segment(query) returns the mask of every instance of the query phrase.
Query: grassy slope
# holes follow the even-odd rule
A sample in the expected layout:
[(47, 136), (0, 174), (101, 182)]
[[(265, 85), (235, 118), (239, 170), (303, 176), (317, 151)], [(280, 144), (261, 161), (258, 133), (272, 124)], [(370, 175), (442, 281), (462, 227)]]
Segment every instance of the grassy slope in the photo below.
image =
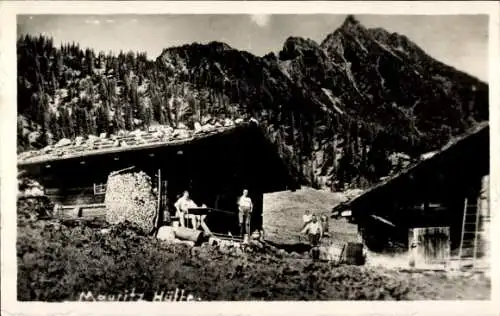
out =
[[(116, 225), (106, 233), (86, 225), (69, 225), (48, 221), (29, 221), (20, 216), (45, 207), (31, 203), (19, 203), (18, 208), (18, 230), (17, 247), (18, 269), (17, 287), (19, 300), (37, 300), (60, 301), (77, 299), (80, 292), (90, 290), (96, 293), (113, 294), (134, 288), (151, 292), (163, 289), (183, 288), (205, 300), (327, 300), (434, 299), (488, 299), (491, 285), (489, 279), (481, 276), (452, 276), (441, 273), (410, 273), (379, 267), (336, 266), (326, 263), (311, 264), (310, 260), (299, 260), (283, 255), (258, 254), (211, 247), (206, 244), (190, 249), (183, 245), (172, 245), (140, 235), (128, 225)], [(277, 194), (272, 201), (274, 206), (294, 204), (297, 208), (315, 205), (319, 208), (328, 203), (328, 199), (321, 204), (323, 193), (304, 189), (296, 193)], [(346, 230), (350, 225), (334, 222), (331, 226)], [(282, 228), (291, 234), (294, 228), (292, 220), (292, 226)], [(302, 201), (293, 203), (294, 197)]]
[[(329, 216), (333, 206), (339, 203), (344, 199), (343, 195), (326, 191), (317, 190), (307, 187), (303, 187), (295, 192), (288, 191), (272, 193), (264, 195), (263, 227), (266, 239), (276, 243), (289, 244), (299, 243), (304, 241), (304, 237), (301, 237), (300, 232), (302, 225), (302, 216), (306, 209), (318, 215), (324, 214)], [(348, 223), (343, 219), (338, 220), (330, 219), (329, 225), (330, 235), (333, 237), (329, 240), (325, 240), (325, 242), (334, 242), (357, 241), (357, 229), (356, 225)]]

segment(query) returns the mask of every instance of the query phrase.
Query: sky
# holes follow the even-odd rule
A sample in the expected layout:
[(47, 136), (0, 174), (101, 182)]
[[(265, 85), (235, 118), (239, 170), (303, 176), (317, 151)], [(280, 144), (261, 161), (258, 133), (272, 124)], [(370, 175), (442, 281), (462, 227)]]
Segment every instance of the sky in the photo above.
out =
[[(161, 15), (19, 15), (17, 19), (17, 34), (42, 34), (53, 37), (55, 43), (76, 42), (82, 47), (88, 47), (104, 52), (135, 51), (146, 52), (149, 58), (156, 58), (164, 48), (197, 42), (202, 43), (213, 41), (225, 42), (234, 48), (248, 51), (260, 57), (270, 52), (279, 52), (288, 36), (298, 36), (312, 39), (319, 43), (342, 24), (346, 16), (337, 14), (312, 15), (185, 15)], [(488, 82), (488, 15), (411, 15), (357, 15), (356, 17), (365, 27), (381, 27), (391, 32), (395, 32), (405, 35), (433, 57), (445, 63)]]

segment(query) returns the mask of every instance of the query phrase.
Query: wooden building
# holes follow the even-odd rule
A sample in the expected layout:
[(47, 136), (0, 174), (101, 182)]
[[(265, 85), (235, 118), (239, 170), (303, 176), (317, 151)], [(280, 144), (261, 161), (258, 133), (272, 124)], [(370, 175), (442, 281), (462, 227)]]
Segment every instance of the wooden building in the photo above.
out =
[(480, 261), (488, 263), (489, 225), (490, 213), (488, 200), (489, 188), (489, 122), (483, 122), (452, 141), (438, 151), (423, 156), (422, 160), (371, 188), (355, 198), (334, 208), (335, 213), (350, 210), (351, 220), (358, 224), (358, 229), (368, 249), (377, 252), (410, 252), (412, 264), (422, 267), (441, 264), (448, 265), (456, 259), (461, 265), (470, 264), (478, 265)]
[(245, 187), (254, 203), (254, 210), (251, 220), (251, 228), (260, 230), (262, 223), (263, 193), (293, 189), (297, 187), (294, 176), (279, 155), (276, 147), (269, 142), (257, 124), (252, 122), (246, 122), (235, 125), (166, 140), (147, 134), (139, 138), (131, 136), (115, 139), (114, 143), (126, 144), (116, 147), (111, 140), (96, 139), (91, 149), (77, 150), (75, 146), (50, 149), (48, 153), (43, 151), (20, 155), (18, 159), (18, 168), (26, 171), (29, 176), (44, 185), (46, 196), (63, 205), (98, 205), (104, 202), (107, 178), (111, 172), (133, 166), (147, 173), (160, 193), (159, 214), (172, 210), (173, 204), (179, 195), (185, 190), (189, 190), (192, 198), (199, 205), (205, 204), (209, 207), (224, 211), (215, 216), (206, 218), (215, 232), (237, 231), (238, 224), (236, 200)]

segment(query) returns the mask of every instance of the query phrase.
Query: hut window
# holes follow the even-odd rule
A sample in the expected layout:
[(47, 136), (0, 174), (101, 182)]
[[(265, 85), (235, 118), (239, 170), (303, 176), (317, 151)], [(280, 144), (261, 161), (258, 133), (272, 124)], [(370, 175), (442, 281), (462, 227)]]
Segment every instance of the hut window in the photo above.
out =
[(106, 184), (95, 184), (94, 182), (94, 195), (102, 195), (106, 193)]

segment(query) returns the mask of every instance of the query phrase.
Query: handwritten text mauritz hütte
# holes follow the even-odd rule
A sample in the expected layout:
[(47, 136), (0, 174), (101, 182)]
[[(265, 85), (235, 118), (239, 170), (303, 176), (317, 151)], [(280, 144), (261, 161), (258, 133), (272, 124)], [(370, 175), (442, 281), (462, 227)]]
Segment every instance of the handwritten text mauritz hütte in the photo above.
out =
[(95, 295), (90, 291), (85, 292), (81, 292), (79, 297), (79, 301), (151, 301), (155, 302), (164, 301), (201, 301), (201, 298), (197, 297), (194, 297), (194, 295), (186, 293), (184, 289), (181, 290), (177, 288), (174, 290), (170, 290), (156, 291), (151, 299), (144, 299), (144, 293), (136, 293), (134, 287), (130, 292), (126, 289), (124, 293), (114, 294), (100, 294)]

